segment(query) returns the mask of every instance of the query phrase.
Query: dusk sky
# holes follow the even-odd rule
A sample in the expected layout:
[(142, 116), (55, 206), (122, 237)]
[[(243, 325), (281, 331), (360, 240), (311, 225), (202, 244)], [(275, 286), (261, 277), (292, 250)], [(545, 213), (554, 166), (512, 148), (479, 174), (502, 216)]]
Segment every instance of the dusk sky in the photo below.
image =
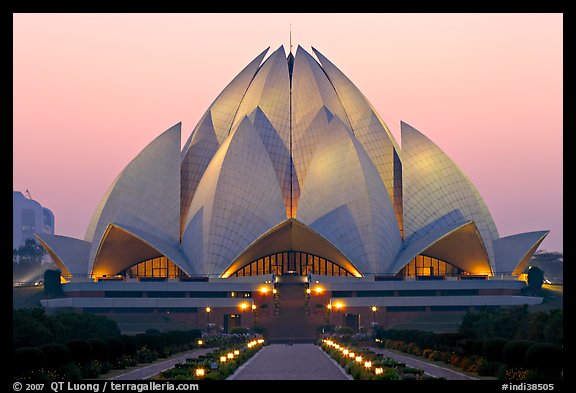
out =
[(13, 190), (29, 190), (33, 198), (54, 212), (58, 235), (83, 238), (92, 214), (105, 191), (121, 170), (153, 139), (176, 123), (182, 122), (182, 144), (211, 103), (237, 73), (268, 46), (289, 48), (289, 24), (294, 46), (300, 45), (310, 52), (313, 45), (345, 73), (366, 96), (390, 128), (399, 144), (401, 119), (422, 132), (448, 154), (476, 186), (490, 210), (501, 236), (544, 229), (552, 230), (539, 248), (551, 251), (563, 251), (563, 67), (562, 14), (14, 14), (13, 137)]

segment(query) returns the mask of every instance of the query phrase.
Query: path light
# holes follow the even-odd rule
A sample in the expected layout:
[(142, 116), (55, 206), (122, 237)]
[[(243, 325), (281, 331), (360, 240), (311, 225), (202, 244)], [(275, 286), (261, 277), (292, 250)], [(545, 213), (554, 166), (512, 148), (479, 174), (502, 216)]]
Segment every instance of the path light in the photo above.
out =
[(354, 359), (359, 363), (361, 363), (363, 359), (361, 356), (358, 356)]
[(259, 339), (258, 338), (257, 343), (260, 344), (264, 343), (264, 339)]
[(203, 368), (199, 368), (195, 370), (195, 375), (198, 377), (203, 377), (205, 374), (205, 370)]
[(348, 356), (353, 359), (354, 357), (355, 359), (355, 353), (353, 352), (349, 352)]
[(379, 375), (383, 374), (383, 368), (381, 367), (377, 367), (379, 368), (375, 368), (375, 375)]
[(227, 358), (229, 359), (233, 359), (234, 357), (234, 356), (233, 352), (231, 352), (227, 354)]
[(350, 352), (346, 349), (344, 349), (343, 352), (344, 355), (348, 355), (349, 353)]
[(225, 363), (227, 359), (227, 357), (225, 356), (221, 356), (220, 358), (220, 362)]
[(200, 346), (204, 344), (203, 339), (202, 341), (201, 339), (197, 341), (197, 344)]
[(372, 365), (371, 361), (365, 361), (364, 364), (365, 368), (369, 369), (373, 366)]
[(234, 355), (236, 356), (240, 355), (240, 351), (238, 350), (234, 350)]

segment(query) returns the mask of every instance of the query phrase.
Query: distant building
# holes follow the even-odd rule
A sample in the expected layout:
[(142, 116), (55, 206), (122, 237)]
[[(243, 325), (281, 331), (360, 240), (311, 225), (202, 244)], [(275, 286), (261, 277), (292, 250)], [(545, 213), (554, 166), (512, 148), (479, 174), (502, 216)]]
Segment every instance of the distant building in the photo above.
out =
[(13, 249), (17, 249), (20, 245), (24, 244), (27, 239), (33, 239), (35, 233), (40, 234), (47, 234), (54, 235), (55, 221), (52, 211), (42, 206), (35, 200), (25, 197), (21, 192), (13, 191)]

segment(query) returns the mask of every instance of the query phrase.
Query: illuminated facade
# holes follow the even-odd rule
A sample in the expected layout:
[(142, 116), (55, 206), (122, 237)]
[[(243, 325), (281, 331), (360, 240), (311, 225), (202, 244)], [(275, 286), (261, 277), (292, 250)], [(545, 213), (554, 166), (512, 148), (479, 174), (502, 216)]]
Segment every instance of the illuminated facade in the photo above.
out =
[[(524, 268), (548, 231), (534, 232), (500, 238), (490, 212), (475, 187), (443, 151), (419, 131), (401, 122), (401, 148), (367, 99), (338, 68), (314, 48), (315, 58), (301, 47), (287, 55), (282, 46), (265, 58), (268, 50), (263, 51), (238, 74), (209, 107), (181, 150), (179, 123), (158, 136), (117, 176), (97, 207), (83, 240), (51, 235), (36, 235), (70, 282), (64, 290), (74, 294), (104, 285), (135, 289), (140, 282), (161, 281), (158, 291), (185, 293), (184, 298), (194, 298), (190, 291), (183, 291), (179, 285), (203, 285), (204, 295), (212, 290), (229, 293), (258, 291), (260, 283), (277, 282), (283, 276), (317, 277), (315, 281), (329, 283), (330, 291), (339, 292), (339, 285), (383, 286), (390, 285), (436, 285), (441, 292), (443, 286), (463, 285), (467, 279), (476, 279), (473, 286), (487, 285), (496, 290), (495, 277), (520, 291), (522, 283), (512, 281)], [(101, 303), (68, 297), (43, 301), (46, 307), (77, 307), (90, 309)], [(485, 297), (486, 305), (534, 303), (534, 299), (518, 296), (500, 296), (500, 300)], [(155, 291), (151, 289), (144, 298), (133, 302), (133, 306), (160, 309), (168, 294), (151, 306)], [(200, 299), (186, 304), (201, 309), (209, 304)], [(227, 295), (220, 300), (232, 307), (237, 298)], [(413, 307), (430, 307), (424, 299)]]

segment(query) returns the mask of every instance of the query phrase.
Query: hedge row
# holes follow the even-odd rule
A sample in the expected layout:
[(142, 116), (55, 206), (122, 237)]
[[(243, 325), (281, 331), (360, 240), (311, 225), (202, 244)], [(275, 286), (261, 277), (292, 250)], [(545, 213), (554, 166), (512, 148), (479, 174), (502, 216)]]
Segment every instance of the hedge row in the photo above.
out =
[(123, 335), (101, 339), (96, 338), (84, 340), (80, 339), (71, 340), (63, 344), (57, 342), (35, 347), (22, 347), (13, 351), (13, 375), (17, 377), (54, 378), (63, 377), (71, 379), (78, 377), (94, 377), (113, 368), (123, 368), (137, 364), (153, 361), (160, 357), (165, 357), (175, 352), (188, 349), (195, 346), (197, 339), (201, 337), (201, 332), (198, 328), (185, 331), (174, 331), (162, 332), (152, 331), (133, 336)]
[[(503, 338), (475, 339), (470, 339), (459, 333), (437, 333), (415, 330), (397, 330), (392, 329), (377, 331), (377, 338), (384, 341), (386, 347), (429, 356), (431, 352), (445, 353), (448, 360), (450, 357), (463, 359), (469, 357), (473, 359), (482, 359), (483, 366), (480, 370), (480, 375), (495, 375), (499, 373), (505, 376), (507, 371), (513, 370), (526, 371), (526, 377), (528, 371), (532, 371), (531, 375), (537, 378), (543, 377), (552, 378), (560, 377), (563, 365), (562, 348), (558, 345), (546, 343), (538, 343), (527, 340), (511, 340)], [(394, 342), (404, 343), (407, 345), (395, 345)]]

